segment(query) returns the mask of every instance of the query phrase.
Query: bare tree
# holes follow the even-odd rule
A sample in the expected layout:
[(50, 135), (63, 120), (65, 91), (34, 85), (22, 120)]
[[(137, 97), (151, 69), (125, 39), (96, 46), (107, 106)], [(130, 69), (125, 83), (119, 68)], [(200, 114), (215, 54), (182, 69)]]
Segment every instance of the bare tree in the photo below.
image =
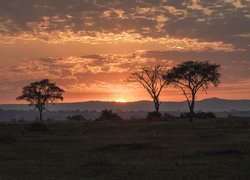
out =
[(42, 121), (43, 120), (42, 115), (43, 111), (47, 108), (45, 108), (47, 104), (51, 103), (54, 104), (58, 101), (56, 100), (63, 100), (63, 96), (62, 95), (64, 92), (64, 90), (58, 87), (55, 83), (51, 83), (50, 80), (46, 79), (45, 79), (38, 82), (35, 82), (31, 83), (23, 88), (22, 93), (23, 94), (15, 99), (20, 100), (24, 100), (28, 102), (31, 106), (35, 106), (36, 110), (37, 108), (39, 112), (40, 121)]
[(159, 113), (160, 101), (160, 99), (159, 98), (162, 90), (166, 84), (166, 82), (163, 78), (164, 73), (166, 68), (160, 65), (157, 65), (153, 67), (143, 67), (138, 71), (133, 72), (128, 79), (128, 81), (132, 82), (136, 82), (140, 83), (143, 87), (150, 95), (153, 100), (156, 112)]
[(170, 84), (181, 89), (188, 103), (189, 109), (190, 110), (189, 117), (190, 122), (192, 122), (194, 113), (194, 108), (195, 104), (196, 94), (200, 89), (204, 90), (207, 93), (208, 86), (211, 84), (217, 87), (220, 83), (220, 65), (218, 64), (214, 64), (210, 63), (207, 61), (203, 62), (193, 61), (187, 61), (174, 67), (166, 73), (163, 77), (166, 80), (167, 84)]

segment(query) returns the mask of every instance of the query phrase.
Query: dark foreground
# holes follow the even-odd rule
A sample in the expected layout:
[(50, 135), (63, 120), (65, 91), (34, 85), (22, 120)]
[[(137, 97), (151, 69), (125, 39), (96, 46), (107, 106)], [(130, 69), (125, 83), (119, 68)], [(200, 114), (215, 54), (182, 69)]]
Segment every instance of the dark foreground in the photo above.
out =
[(192, 123), (188, 123), (187, 120), (183, 120), (164, 122), (151, 122), (147, 121), (125, 122), (47, 122), (49, 132), (31, 132), (27, 130), (28, 124), (0, 125), (0, 180), (19, 180), (58, 179), (62, 180), (71, 179), (76, 180), (80, 179), (89, 180), (145, 180), (149, 179), (154, 180), (163, 179), (177, 180), (220, 179), (232, 180), (241, 179), (249, 179), (250, 175), (250, 119), (229, 119), (227, 120), (196, 120)]

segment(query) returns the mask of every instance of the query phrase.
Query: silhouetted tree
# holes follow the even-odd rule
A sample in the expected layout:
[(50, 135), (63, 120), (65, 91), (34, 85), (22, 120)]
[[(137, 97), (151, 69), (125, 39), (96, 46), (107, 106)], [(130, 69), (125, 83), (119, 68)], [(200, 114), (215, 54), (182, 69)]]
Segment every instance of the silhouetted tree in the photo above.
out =
[(166, 68), (160, 65), (157, 65), (153, 67), (143, 67), (138, 71), (133, 72), (128, 79), (129, 82), (136, 82), (140, 83), (143, 87), (150, 95), (153, 100), (155, 108), (155, 112), (159, 114), (160, 100), (159, 98), (162, 90), (166, 84), (166, 82), (163, 78), (164, 73), (165, 75), (166, 69)]
[(54, 104), (58, 101), (56, 100), (63, 100), (63, 96), (62, 95), (64, 92), (64, 90), (60, 88), (54, 83), (50, 82), (50, 80), (46, 79), (45, 79), (38, 82), (34, 82), (24, 87), (23, 86), (22, 95), (16, 98), (18, 100), (24, 100), (28, 102), (31, 106), (35, 106), (36, 110), (37, 108), (39, 112), (40, 121), (42, 121), (43, 120), (42, 115), (43, 111), (46, 109), (45, 106), (50, 103)]
[(166, 73), (163, 77), (166, 80), (167, 84), (170, 84), (181, 89), (187, 100), (190, 112), (189, 115), (189, 119), (191, 123), (193, 119), (195, 102), (196, 94), (200, 89), (202, 89), (207, 93), (208, 86), (211, 84), (215, 86), (218, 86), (220, 82), (220, 65), (218, 64), (214, 64), (210, 63), (207, 61), (203, 62), (193, 61), (187, 61), (174, 67)]

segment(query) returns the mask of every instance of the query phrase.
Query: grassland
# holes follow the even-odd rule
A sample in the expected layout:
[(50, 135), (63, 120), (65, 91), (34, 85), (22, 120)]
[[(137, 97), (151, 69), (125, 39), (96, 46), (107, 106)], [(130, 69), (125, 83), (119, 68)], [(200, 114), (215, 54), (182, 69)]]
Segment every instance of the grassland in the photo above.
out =
[(87, 180), (161, 180), (171, 179), (169, 180), (228, 179), (249, 179), (250, 175), (250, 119), (218, 119), (216, 120), (195, 120), (192, 124), (185, 120), (168, 121), (162, 122), (158, 121), (96, 122), (45, 122), (48, 128), (48, 132), (32, 132), (28, 131), (29, 124), (24, 123), (20, 124), (0, 124), (0, 180), (37, 180), (41, 179), (48, 180), (56, 179), (65, 180), (71, 179), (76, 180), (80, 179)]

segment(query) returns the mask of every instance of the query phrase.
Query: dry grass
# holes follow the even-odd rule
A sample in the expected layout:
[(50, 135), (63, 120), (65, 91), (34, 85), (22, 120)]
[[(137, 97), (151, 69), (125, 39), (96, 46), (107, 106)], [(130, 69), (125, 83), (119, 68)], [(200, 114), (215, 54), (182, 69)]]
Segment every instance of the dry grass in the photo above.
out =
[(69, 179), (100, 180), (104, 179), (111, 180), (145, 180), (149, 179), (156, 180), (160, 179), (164, 180), (187, 179), (248, 179), (250, 176), (250, 126), (249, 119), (232, 119), (228, 120), (195, 120), (192, 124), (185, 120), (163, 122), (159, 121), (101, 122), (47, 122), (48, 131), (44, 132), (34, 131), (29, 131), (30, 124), (14, 124), (0, 125), (0, 131), (3, 136), (0, 135), (0, 179), (23, 179), (27, 180), (40, 179), (58, 179), (63, 180)]

